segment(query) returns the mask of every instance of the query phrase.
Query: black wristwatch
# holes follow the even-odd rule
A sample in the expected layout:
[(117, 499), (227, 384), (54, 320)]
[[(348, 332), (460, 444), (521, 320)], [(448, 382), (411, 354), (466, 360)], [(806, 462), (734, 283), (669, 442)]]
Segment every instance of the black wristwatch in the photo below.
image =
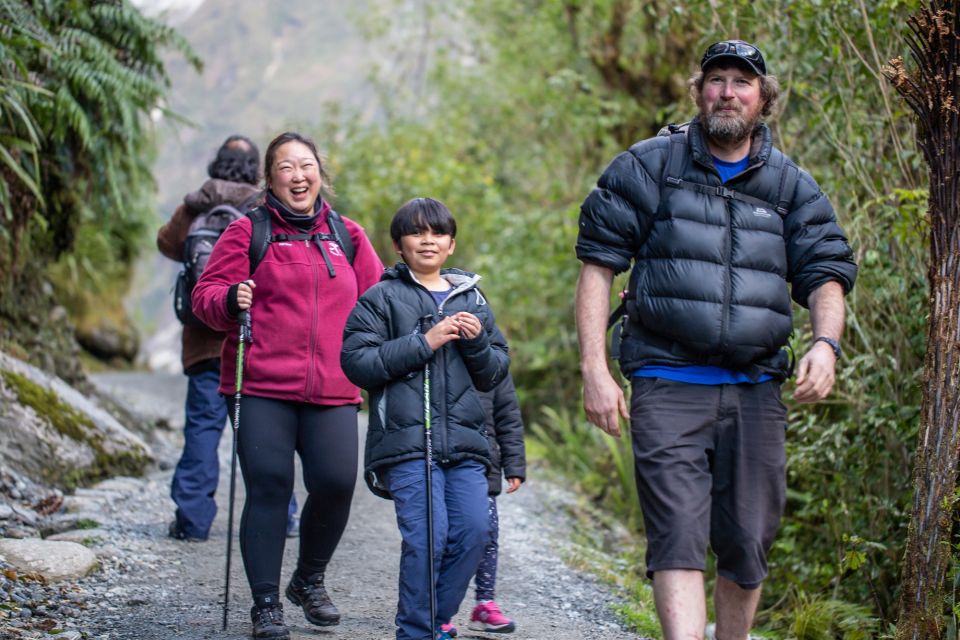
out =
[(833, 351), (837, 359), (840, 359), (842, 355), (842, 350), (839, 342), (829, 337), (825, 336), (818, 336), (814, 341), (814, 343), (819, 342), (823, 342), (829, 345)]

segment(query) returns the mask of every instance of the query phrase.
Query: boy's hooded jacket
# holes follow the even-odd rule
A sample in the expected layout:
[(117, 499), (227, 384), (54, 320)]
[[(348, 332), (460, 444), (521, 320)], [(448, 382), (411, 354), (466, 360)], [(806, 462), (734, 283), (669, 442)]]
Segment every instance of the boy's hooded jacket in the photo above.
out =
[[(252, 229), (251, 219), (244, 217), (230, 224), (215, 245), (209, 261), (193, 292), (193, 312), (209, 326), (227, 333), (222, 348), (220, 392), (229, 395), (234, 393), (237, 343), (237, 319), (228, 309), (228, 296), (232, 286), (252, 277), (256, 285), (250, 310), (252, 322), (252, 342), (245, 347), (243, 391), (246, 395), (332, 406), (360, 404), (359, 390), (345, 377), (339, 365), (343, 325), (358, 296), (379, 280), (383, 267), (362, 228), (350, 219), (341, 217), (357, 251), (352, 265), (337, 244), (330, 241), (327, 250), (336, 274), (331, 278), (317, 243), (304, 241), (272, 241), (255, 272), (251, 277), (249, 251)], [(269, 206), (274, 234), (294, 234), (301, 233)], [(326, 218), (330, 208), (324, 201), (311, 233), (330, 233)]]
[[(478, 392), (492, 389), (506, 376), (509, 364), (506, 342), (496, 326), (493, 314), (477, 286), (479, 276), (454, 269), (445, 269), (440, 273), (455, 288), (439, 307), (430, 292), (414, 278), (407, 265), (400, 263), (385, 272), (381, 281), (362, 296), (347, 321), (341, 358), (342, 368), (349, 379), (369, 392), (370, 413), (365, 452), (365, 478), (371, 490), (381, 497), (390, 498), (377, 475), (379, 468), (424, 456), (424, 373), (426, 364), (430, 365), (431, 422), (433, 434), (433, 455), (437, 464), (450, 465), (472, 459), (491, 466), (485, 426), (485, 413)], [(462, 311), (473, 313), (481, 322), (484, 328), (476, 338), (451, 341), (434, 353), (423, 335), (444, 317)]]

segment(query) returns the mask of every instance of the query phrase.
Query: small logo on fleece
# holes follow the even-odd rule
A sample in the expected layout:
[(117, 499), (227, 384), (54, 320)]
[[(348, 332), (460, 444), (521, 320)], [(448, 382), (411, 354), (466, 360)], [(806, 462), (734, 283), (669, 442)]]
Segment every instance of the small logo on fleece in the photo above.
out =
[(333, 241), (328, 241), (328, 249), (331, 254), (335, 256), (342, 256), (341, 250), (338, 244)]

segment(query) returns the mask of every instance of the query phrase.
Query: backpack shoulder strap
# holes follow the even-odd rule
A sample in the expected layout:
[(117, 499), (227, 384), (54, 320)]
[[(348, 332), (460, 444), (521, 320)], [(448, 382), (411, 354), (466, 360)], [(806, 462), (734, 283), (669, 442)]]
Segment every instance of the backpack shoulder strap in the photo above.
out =
[[(681, 177), (687, 155), (686, 133), (674, 133), (670, 135), (671, 141), (662, 186), (697, 192), (707, 195), (736, 200), (761, 208), (775, 208), (779, 213), (781, 207), (761, 199), (727, 187), (723, 185), (709, 185), (682, 179)], [(781, 170), (781, 199), (785, 192), (784, 177), (786, 170)], [(790, 185), (788, 199), (792, 198), (793, 185)], [(796, 180), (794, 175), (793, 184)]]
[(681, 177), (687, 157), (687, 136), (686, 131), (672, 131), (669, 136), (670, 142), (668, 149), (664, 172), (664, 183), (675, 186), (681, 183)]
[(335, 210), (330, 209), (327, 220), (330, 230), (336, 241), (342, 248), (351, 266), (354, 261), (356, 251), (351, 237), (341, 216)]
[(270, 212), (264, 206), (260, 206), (245, 214), (250, 218), (252, 225), (251, 241), (248, 249), (250, 268), (250, 274), (252, 276), (265, 255), (268, 247), (271, 241), (272, 229), (272, 225), (270, 217)]
[(782, 216), (786, 216), (790, 211), (789, 207), (792, 202), (799, 174), (799, 168), (791, 161), (785, 158), (781, 171), (778, 200), (776, 208), (777, 212)]

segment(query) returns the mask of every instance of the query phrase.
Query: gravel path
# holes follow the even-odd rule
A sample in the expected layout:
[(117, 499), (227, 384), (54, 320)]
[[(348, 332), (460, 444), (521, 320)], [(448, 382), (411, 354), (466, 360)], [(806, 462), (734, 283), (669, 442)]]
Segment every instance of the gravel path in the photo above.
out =
[[(104, 511), (97, 549), (104, 569), (79, 583), (93, 604), (83, 615), (82, 628), (88, 638), (100, 640), (129, 639), (150, 640), (218, 638), (227, 640), (249, 638), (249, 590), (243, 573), (238, 544), (234, 544), (228, 630), (221, 632), (227, 511), (223, 504), (229, 490), (230, 435), (221, 441), (221, 484), (218, 494), (221, 507), (208, 542), (186, 543), (166, 538), (166, 527), (174, 509), (167, 492), (176, 457), (185, 381), (182, 376), (131, 373), (97, 375), (97, 384), (142, 412), (167, 419), (173, 426), (168, 439), (157, 446), (163, 469), (143, 479), (114, 479), (88, 495)], [(511, 637), (519, 640), (639, 638), (621, 628), (609, 607), (617, 598), (604, 586), (565, 565), (561, 559), (570, 543), (570, 522), (560, 506), (573, 498), (564, 491), (534, 476), (517, 494), (501, 497), (501, 552), (498, 599), (507, 614), (516, 619), (519, 627)], [(391, 503), (373, 496), (359, 479), (350, 522), (328, 572), (327, 585), (344, 618), (338, 627), (323, 629), (308, 624), (299, 610), (287, 602), (284, 610), (294, 638), (393, 639), (400, 540)], [(455, 620), (463, 638), (493, 637), (466, 630), (473, 590)], [(296, 540), (289, 540), (281, 581), (285, 584), (296, 561)], [(242, 505), (242, 483), (238, 480), (237, 515)], [(298, 477), (297, 498), (305, 497)]]

